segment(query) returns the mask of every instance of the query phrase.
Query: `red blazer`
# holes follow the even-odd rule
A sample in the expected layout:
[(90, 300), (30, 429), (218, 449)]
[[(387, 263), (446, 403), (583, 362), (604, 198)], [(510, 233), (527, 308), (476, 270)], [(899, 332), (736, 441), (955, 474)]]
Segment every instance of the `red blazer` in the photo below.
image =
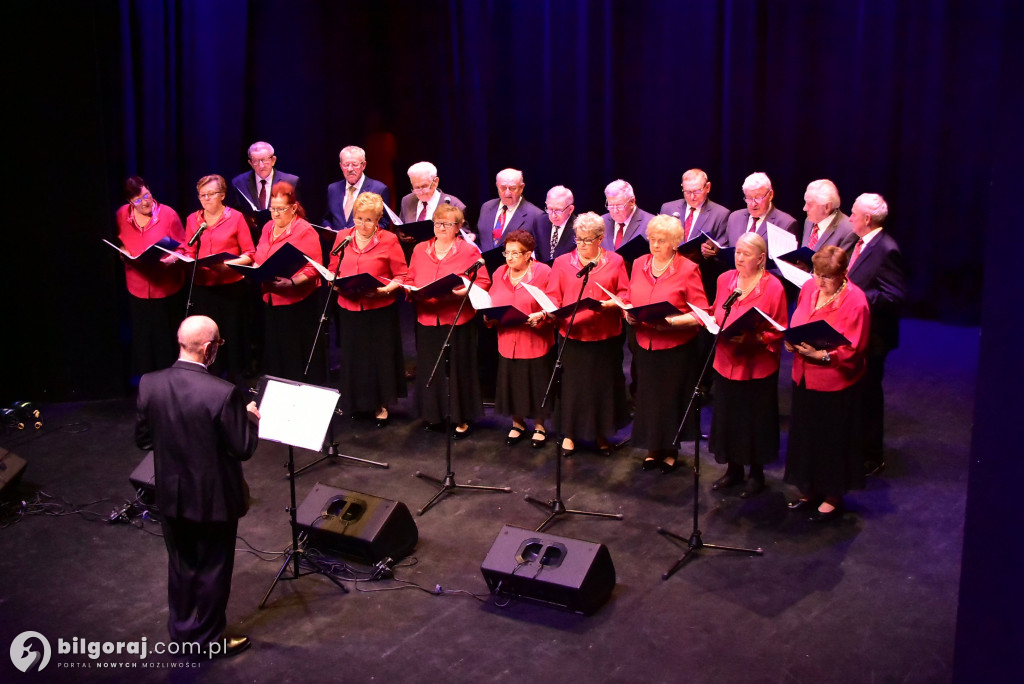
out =
[[(599, 259), (598, 264), (591, 272), (584, 298), (589, 297), (603, 301), (609, 297), (598, 287), (598, 283), (621, 299), (627, 299), (629, 282), (622, 256), (605, 250)], [(555, 259), (545, 292), (558, 307), (572, 304), (579, 294), (584, 280), (575, 276), (583, 266), (578, 257), (578, 251), (574, 250)], [(572, 339), (580, 341), (599, 341), (618, 336), (622, 330), (622, 314), (616, 306), (593, 311), (580, 309), (577, 313), (571, 335)], [(560, 332), (564, 335), (570, 318), (559, 318), (558, 323)]]
[[(544, 291), (551, 273), (551, 268), (542, 263), (533, 262), (522, 280), (515, 286), (510, 282), (507, 265), (500, 266), (495, 273), (490, 292), (492, 302), (495, 306), (512, 305), (528, 315), (543, 310), (537, 300), (521, 285), (528, 282)], [(546, 321), (536, 327), (525, 325), (500, 326), (497, 333), (499, 353), (506, 359), (526, 359), (539, 358), (548, 352), (554, 343), (554, 328)]]
[[(319, 237), (314, 228), (304, 219), (297, 217), (279, 238), (273, 238), (274, 221), (268, 221), (264, 227), (253, 258), (257, 265), (264, 263), (268, 258), (286, 243), (291, 243), (307, 256), (319, 262), (321, 258), (321, 248)], [(304, 275), (309, 279), (297, 286), (281, 292), (273, 291), (268, 283), (262, 285), (263, 301), (273, 306), (293, 304), (303, 300), (316, 290), (320, 283), (318, 272), (312, 264), (308, 263), (291, 276)]]
[[(130, 203), (124, 205), (116, 211), (117, 238), (125, 250), (134, 256), (140, 254), (164, 237), (169, 237), (179, 242), (185, 241), (183, 226), (177, 213), (168, 206), (159, 204), (154, 201), (151, 222), (143, 229), (136, 224)], [(184, 273), (179, 261), (169, 265), (158, 262), (153, 264), (138, 264), (126, 260), (124, 264), (127, 289), (132, 296), (144, 299), (160, 299), (175, 294), (183, 287)]]
[[(760, 334), (760, 340), (745, 340), (738, 344), (722, 336), (718, 340), (714, 365), (715, 370), (729, 380), (748, 380), (764, 378), (779, 370), (783, 334), (773, 329)], [(784, 326), (788, 326), (788, 316), (785, 293), (781, 281), (766, 271), (747, 296), (734, 302), (728, 321), (735, 321), (749, 310), (756, 307)], [(714, 310), (715, 321), (721, 324), (725, 316), (723, 305), (725, 301), (737, 287), (738, 271), (732, 270), (719, 275), (717, 283), (717, 294)]]
[[(648, 254), (637, 259), (633, 264), (629, 293), (629, 301), (635, 307), (667, 300), (683, 313), (690, 312), (689, 301), (707, 312), (709, 308), (698, 268), (692, 261), (678, 254), (674, 256), (666, 271), (656, 279), (651, 271), (652, 255)], [(657, 330), (643, 323), (635, 326), (636, 339), (639, 346), (646, 350), (660, 350), (672, 348), (689, 342), (697, 336), (699, 326), (669, 330)]]
[[(359, 250), (354, 239), (346, 248), (338, 276), (342, 277), (365, 273), (372, 275), (387, 283), (387, 279), (404, 282), (408, 269), (403, 251), (396, 235), (385, 230), (378, 229), (365, 249)], [(395, 302), (396, 295), (365, 297), (350, 299), (339, 294), (337, 302), (341, 308), (352, 311), (361, 311), (383, 308)], [(338, 230), (332, 251), (347, 237), (353, 233), (354, 228)], [(331, 256), (328, 267), (333, 274), (338, 267), (339, 256)]]
[(845, 289), (831, 304), (817, 311), (813, 311), (818, 291), (814, 281), (810, 279), (801, 289), (791, 323), (791, 327), (823, 318), (852, 343), (829, 351), (831, 360), (827, 364), (811, 361), (799, 354), (794, 354), (792, 381), (799, 384), (802, 378), (808, 389), (820, 391), (838, 391), (851, 386), (863, 376), (866, 366), (865, 360), (870, 326), (870, 312), (864, 292), (848, 280)]
[[(480, 251), (476, 246), (460, 238), (456, 239), (451, 249), (442, 260), (438, 260), (433, 249), (436, 237), (416, 245), (413, 251), (405, 281), (412, 286), (423, 286), (450, 273), (462, 273), (480, 259)], [(460, 298), (451, 295), (437, 298), (414, 299), (417, 312), (417, 322), (424, 325), (434, 326), (451, 325), (459, 308)], [(477, 271), (476, 285), (487, 291), (492, 283), (485, 266)], [(462, 325), (470, 321), (476, 313), (468, 301), (457, 324)]]
[[(242, 213), (227, 206), (218, 222), (208, 226), (201, 236), (199, 258), (225, 252), (241, 256), (254, 256), (255, 250), (250, 232)], [(196, 270), (195, 285), (206, 286), (223, 285), (237, 282), (243, 279), (242, 275), (226, 266), (220, 265), (216, 268), (201, 267)], [(185, 233), (189, 241), (196, 233), (203, 219), (201, 210), (188, 214)], [(196, 246), (189, 247), (186, 242), (178, 251), (196, 259)]]

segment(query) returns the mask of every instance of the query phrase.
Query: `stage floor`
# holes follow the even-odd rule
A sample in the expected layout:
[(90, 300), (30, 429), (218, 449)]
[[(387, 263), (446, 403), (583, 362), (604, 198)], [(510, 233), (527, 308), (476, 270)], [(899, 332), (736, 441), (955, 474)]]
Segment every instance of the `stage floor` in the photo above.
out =
[[(55, 504), (47, 512), (69, 512), (76, 504), (100, 515), (28, 515), (0, 531), (0, 636), (4, 651), (26, 629), (44, 634), (54, 649), (51, 663), (31, 681), (171, 681), (497, 682), (530, 680), (576, 682), (937, 682), (951, 679), (970, 434), (979, 330), (906, 320), (900, 347), (887, 365), (887, 470), (847, 498), (850, 511), (839, 524), (816, 525), (784, 507), (795, 491), (781, 483), (783, 459), (767, 469), (769, 490), (750, 501), (710, 491), (722, 471), (702, 446), (700, 525), (705, 543), (764, 548), (760, 558), (706, 549), (665, 582), (661, 577), (684, 550), (655, 531), (661, 526), (688, 537), (692, 527), (693, 479), (688, 467), (669, 475), (639, 470), (642, 453), (627, 446), (607, 458), (586, 450), (564, 462), (563, 498), (569, 507), (622, 513), (623, 521), (566, 516), (546, 529), (550, 534), (607, 545), (618, 577), (609, 603), (589, 617), (517, 599), (501, 608), (489, 593), (479, 568), (503, 524), (535, 529), (546, 513), (522, 500), (525, 494), (548, 500), (554, 493), (555, 448), (505, 447), (506, 420), (489, 415), (470, 437), (453, 446), (453, 469), (460, 483), (511, 486), (513, 493), (457, 491), (416, 517), (436, 488), (413, 474), (444, 475), (445, 440), (411, 419), (408, 399), (395, 410), (390, 428), (378, 431), (371, 420), (335, 419), (342, 453), (390, 463), (386, 470), (342, 461), (321, 464), (296, 478), (300, 504), (317, 482), (403, 502), (413, 511), (420, 544), (394, 571), (395, 580), (344, 582), (352, 592), (343, 594), (322, 576), (280, 583), (263, 610), (257, 608), (290, 542), (285, 447), (264, 441), (244, 469), (255, 503), (240, 525), (229, 617), (230, 629), (251, 636), (254, 646), (234, 659), (196, 663), (160, 656), (58, 654), (57, 642), (166, 641), (166, 553), (156, 523), (111, 524), (101, 519), (134, 494), (127, 478), (143, 456), (133, 445), (134, 406), (131, 400), (45, 406), (41, 431), (0, 433), (0, 445), (28, 461), (20, 496), (30, 503), (36, 494)], [(0, 679), (13, 683), (22, 677), (3, 656)], [(296, 461), (302, 466), (317, 455), (297, 449)], [(781, 392), (784, 413), (789, 413), (788, 381)], [(692, 444), (682, 454), (692, 463)]]

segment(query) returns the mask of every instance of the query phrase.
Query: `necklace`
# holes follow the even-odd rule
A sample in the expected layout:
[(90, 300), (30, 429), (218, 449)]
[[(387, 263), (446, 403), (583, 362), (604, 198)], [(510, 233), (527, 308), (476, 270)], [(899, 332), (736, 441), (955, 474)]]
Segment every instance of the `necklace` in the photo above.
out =
[(738, 276), (737, 281), (737, 285), (742, 291), (740, 298), (743, 298), (755, 288), (762, 277), (764, 273), (764, 266), (758, 268), (758, 270), (749, 287), (743, 288), (740, 284), (741, 277)]
[(656, 263), (652, 256), (651, 266), (651, 270), (655, 277), (660, 277), (666, 271), (673, 261), (674, 257), (670, 257), (668, 261), (665, 265), (659, 268)]
[(437, 243), (435, 240), (434, 249), (435, 255), (439, 261), (446, 257), (449, 252), (450, 252), (454, 242), (450, 243), (447, 248), (442, 252), (439, 248)]
[(817, 311), (827, 306), (833, 302), (843, 291), (848, 281), (844, 279), (842, 285), (838, 288), (836, 292), (823, 303), (819, 305), (815, 306), (814, 311)]
[(510, 281), (514, 286), (518, 284), (529, 272), (529, 268), (525, 268), (518, 276), (512, 274), (510, 270), (509, 277)]
[(362, 246), (365, 246), (373, 238), (377, 231), (377, 228), (374, 228), (370, 235), (364, 236), (357, 231), (355, 233), (356, 238), (358, 242), (362, 243)]

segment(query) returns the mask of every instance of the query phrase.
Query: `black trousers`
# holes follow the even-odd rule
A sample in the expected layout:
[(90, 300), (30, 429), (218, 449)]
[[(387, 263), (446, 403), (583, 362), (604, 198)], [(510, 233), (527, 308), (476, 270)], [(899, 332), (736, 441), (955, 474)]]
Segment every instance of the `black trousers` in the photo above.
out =
[(226, 612), (230, 591), (238, 520), (226, 522), (198, 522), (176, 518), (166, 518), (162, 524), (164, 539), (168, 554), (168, 602), (169, 608), (168, 631), (174, 641), (207, 644), (220, 638), (226, 626)]

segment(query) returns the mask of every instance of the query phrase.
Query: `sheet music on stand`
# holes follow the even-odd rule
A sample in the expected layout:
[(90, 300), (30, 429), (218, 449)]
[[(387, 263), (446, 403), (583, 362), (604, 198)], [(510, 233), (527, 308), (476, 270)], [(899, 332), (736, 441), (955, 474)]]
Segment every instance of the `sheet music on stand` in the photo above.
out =
[(259, 432), (260, 438), (314, 451), (321, 449), (340, 394), (338, 390), (265, 375), (266, 385), (261, 390)]

